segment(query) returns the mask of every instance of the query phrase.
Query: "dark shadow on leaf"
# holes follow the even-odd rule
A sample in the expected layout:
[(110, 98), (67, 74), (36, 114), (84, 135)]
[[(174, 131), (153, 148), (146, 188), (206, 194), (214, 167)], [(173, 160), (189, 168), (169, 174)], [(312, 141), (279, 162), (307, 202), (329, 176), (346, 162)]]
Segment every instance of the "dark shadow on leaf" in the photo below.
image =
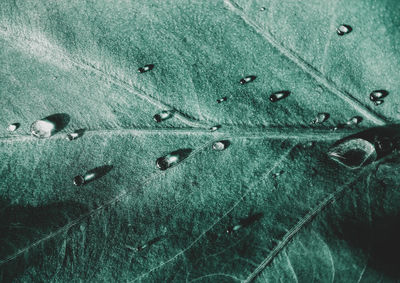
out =
[(44, 119), (41, 120), (47, 120), (55, 125), (55, 132), (58, 132), (62, 130), (69, 124), (70, 120), (70, 115), (69, 115), (65, 113), (56, 113), (58, 114), (53, 114), (44, 118)]
[[(45, 266), (46, 260), (50, 257), (54, 260), (60, 249), (60, 242), (56, 240), (48, 241), (28, 249), (14, 259), (7, 261), (6, 259), (19, 251), (31, 245), (45, 236), (69, 223), (71, 219), (75, 219), (88, 211), (87, 207), (75, 202), (70, 201), (66, 202), (58, 202), (36, 207), (28, 205), (12, 205), (9, 200), (0, 199), (0, 260), (2, 263), (0, 270), (0, 282), (11, 282), (23, 274), (26, 270), (35, 266)], [(51, 277), (55, 270), (57, 264), (51, 264), (52, 268), (44, 270), (42, 275)], [(39, 281), (45, 282), (46, 278), (35, 278)], [(62, 258), (60, 258), (60, 264), (62, 263)]]

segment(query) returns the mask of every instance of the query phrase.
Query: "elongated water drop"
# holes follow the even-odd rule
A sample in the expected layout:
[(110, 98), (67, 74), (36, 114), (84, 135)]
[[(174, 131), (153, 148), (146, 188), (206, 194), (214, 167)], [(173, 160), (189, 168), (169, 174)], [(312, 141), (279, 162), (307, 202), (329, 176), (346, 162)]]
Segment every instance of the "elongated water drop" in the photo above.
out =
[(221, 97), (223, 98), (217, 99), (218, 104), (219, 103), (226, 101), (227, 101), (227, 97)]
[(156, 160), (156, 166), (161, 170), (165, 170), (176, 164), (184, 159), (188, 157), (192, 150), (193, 149), (187, 148), (183, 149), (180, 149), (172, 152), (164, 156), (160, 157)]
[(342, 24), (344, 25), (339, 26), (336, 30), (338, 35), (341, 36), (342, 36), (351, 32), (352, 30), (352, 28), (348, 25)]
[(311, 124), (321, 124), (325, 122), (325, 121), (329, 119), (330, 115), (331, 114), (327, 113), (321, 112), (323, 113), (318, 113), (316, 117), (311, 121)]
[(210, 128), (209, 127), (210, 132), (212, 132), (217, 131), (220, 127), (221, 129), (221, 125), (216, 125), (214, 126)]
[(256, 78), (256, 76), (250, 75), (252, 76), (247, 76), (241, 79), (240, 78), (240, 82), (239, 80), (240, 84), (242, 84), (242, 85), (250, 82), (255, 80)]
[(154, 66), (153, 64), (149, 64), (147, 65), (146, 65), (142, 67), (138, 68), (138, 72), (141, 73), (143, 73), (151, 70), (155, 67)]
[(270, 95), (270, 98), (269, 98), (271, 102), (276, 102), (285, 98), (289, 96), (290, 95), (290, 91), (279, 91), (281, 92), (276, 92)]
[(371, 101), (375, 101), (380, 100), (384, 98), (389, 94), (388, 91), (384, 90), (376, 90), (370, 93), (370, 99)]
[(156, 122), (159, 123), (172, 117), (173, 115), (173, 111), (163, 110), (165, 111), (163, 111), (159, 113), (154, 115), (153, 117)]

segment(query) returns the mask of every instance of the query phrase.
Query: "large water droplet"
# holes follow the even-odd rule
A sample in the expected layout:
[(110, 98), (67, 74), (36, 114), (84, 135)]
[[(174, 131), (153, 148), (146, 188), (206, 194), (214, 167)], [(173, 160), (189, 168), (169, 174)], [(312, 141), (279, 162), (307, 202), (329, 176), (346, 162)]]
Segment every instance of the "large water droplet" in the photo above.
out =
[(376, 90), (370, 93), (370, 99), (371, 101), (375, 101), (380, 100), (384, 98), (389, 94), (388, 91), (384, 90)]
[(276, 102), (289, 96), (290, 95), (290, 91), (279, 91), (281, 92), (276, 92), (270, 95), (270, 98), (269, 98), (271, 102)]
[(70, 116), (68, 114), (62, 113), (58, 113), (46, 117), (42, 119), (38, 120), (31, 124), (30, 130), (32, 135), (39, 138), (47, 138), (51, 136), (57, 132), (65, 128), (67, 124), (68, 124), (70, 120)]
[(256, 78), (256, 76), (250, 75), (252, 76), (247, 76), (241, 79), (240, 78), (240, 82), (239, 80), (240, 84), (242, 84), (242, 85), (250, 82), (255, 80)]
[(342, 36), (351, 32), (352, 30), (352, 28), (348, 25), (342, 24), (344, 25), (339, 26), (336, 30), (338, 35), (341, 36)]
[(323, 113), (318, 113), (316, 117), (311, 121), (311, 124), (321, 124), (325, 122), (325, 121), (329, 119), (330, 115), (331, 114), (327, 113), (321, 112)]

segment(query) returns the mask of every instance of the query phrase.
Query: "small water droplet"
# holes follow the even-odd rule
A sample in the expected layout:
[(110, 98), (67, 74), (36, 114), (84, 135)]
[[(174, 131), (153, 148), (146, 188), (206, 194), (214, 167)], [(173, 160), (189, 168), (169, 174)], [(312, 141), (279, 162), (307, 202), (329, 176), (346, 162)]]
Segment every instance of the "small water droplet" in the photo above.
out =
[(336, 30), (337, 34), (340, 36), (342, 36), (351, 32), (352, 30), (352, 28), (348, 25), (342, 24), (344, 25), (339, 26)]
[(138, 68), (138, 72), (141, 73), (143, 73), (151, 70), (155, 67), (154, 66), (153, 64), (149, 64), (147, 65), (146, 65), (142, 67)]
[(77, 176), (75, 176), (73, 180), (74, 185), (79, 186), (83, 185), (85, 182), (85, 180), (83, 176), (79, 175)]
[(375, 102), (374, 100), (374, 104), (377, 106), (380, 105), (384, 103), (384, 100), (377, 100)]
[(277, 178), (278, 177), (284, 173), (284, 170), (280, 170), (280, 171), (273, 174), (273, 178)]
[(380, 100), (384, 98), (389, 94), (388, 91), (384, 90), (376, 90), (370, 93), (370, 99), (371, 101), (375, 101)]
[(281, 92), (276, 92), (270, 95), (270, 98), (269, 98), (271, 102), (276, 102), (289, 96), (290, 95), (290, 91), (279, 91)]
[(352, 125), (356, 125), (362, 122), (363, 118), (359, 116), (355, 116), (351, 118), (345, 123), (350, 126)]
[(70, 133), (68, 134), (67, 135), (67, 139), (71, 141), (77, 138), (78, 138), (78, 133)]
[(220, 103), (226, 101), (227, 101), (227, 97), (224, 97), (216, 100), (218, 101), (216, 102)]
[(7, 128), (7, 131), (12, 132), (16, 131), (20, 126), (20, 123), (12, 123), (14, 124), (10, 124)]
[(240, 84), (242, 84), (242, 85), (250, 82), (255, 80), (256, 78), (256, 76), (250, 75), (252, 76), (247, 76), (241, 79), (240, 78), (240, 82), (239, 80)]
[(261, 7), (260, 10), (261, 11), (265, 11), (267, 9), (265, 7)]
[(221, 140), (223, 141), (218, 141), (213, 144), (212, 146), (213, 150), (220, 151), (225, 150), (230, 144), (230, 142), (226, 140)]
[(329, 113), (321, 112), (322, 113), (318, 113), (316, 117), (311, 121), (311, 124), (321, 124), (325, 122), (325, 121), (329, 119), (330, 115)]
[(156, 122), (159, 123), (172, 117), (173, 115), (173, 111), (169, 111), (165, 110), (159, 113), (154, 115), (153, 117)]
[(212, 126), (214, 127), (209, 128), (210, 132), (212, 132), (217, 131), (220, 127), (221, 129), (221, 125), (215, 125), (217, 126)]

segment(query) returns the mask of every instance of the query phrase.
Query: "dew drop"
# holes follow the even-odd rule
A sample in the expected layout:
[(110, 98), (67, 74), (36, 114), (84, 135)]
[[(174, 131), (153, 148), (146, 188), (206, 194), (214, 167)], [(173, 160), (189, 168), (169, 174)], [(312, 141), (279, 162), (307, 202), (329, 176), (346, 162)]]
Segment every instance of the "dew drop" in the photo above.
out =
[(239, 83), (240, 81), (240, 84), (244, 85), (245, 84), (255, 80), (256, 78), (256, 76), (250, 75), (252, 76), (247, 76), (241, 79), (240, 79)]
[(380, 105), (384, 103), (384, 100), (377, 100), (375, 102), (374, 100), (374, 104), (377, 106)]
[(31, 125), (30, 129), (33, 136), (40, 138), (47, 138), (51, 136), (52, 136), (56, 129), (54, 123), (51, 122), (46, 120), (37, 120)]
[(67, 139), (71, 141), (77, 138), (78, 138), (78, 133), (70, 133), (68, 134), (67, 135)]
[(336, 30), (337, 34), (340, 36), (342, 36), (351, 32), (352, 30), (352, 28), (348, 25), (342, 24), (344, 25), (339, 26)]
[(165, 110), (159, 113), (154, 115), (153, 117), (156, 122), (159, 123), (172, 117), (173, 115), (173, 111), (169, 111)]
[(213, 144), (212, 147), (213, 150), (220, 151), (225, 150), (230, 144), (231, 143), (227, 140), (221, 140), (223, 141), (218, 141)]
[(352, 125), (356, 125), (362, 122), (363, 118), (359, 116), (355, 116), (351, 118), (345, 123), (350, 126)]
[(83, 185), (85, 182), (85, 180), (83, 176), (79, 175), (77, 176), (75, 176), (73, 180), (74, 185), (79, 186)]
[(220, 103), (226, 101), (227, 101), (227, 97), (224, 97), (216, 100), (218, 101), (216, 102)]
[(311, 124), (321, 124), (325, 122), (325, 121), (329, 119), (330, 115), (329, 113), (321, 112), (323, 113), (318, 113), (316, 117), (311, 121)]
[(265, 11), (267, 9), (265, 7), (261, 7), (260, 10), (261, 11)]
[(376, 90), (370, 93), (370, 99), (371, 101), (375, 101), (380, 100), (384, 98), (388, 95), (388, 91), (384, 90)]
[(210, 132), (212, 132), (217, 131), (220, 127), (221, 129), (221, 125), (216, 125), (214, 126), (210, 128), (209, 127)]
[(16, 131), (20, 126), (20, 123), (12, 123), (14, 124), (10, 124), (7, 128), (7, 131), (12, 132)]
[(276, 92), (270, 95), (270, 98), (269, 98), (271, 102), (276, 102), (289, 96), (290, 95), (290, 91), (279, 91), (281, 92)]
[(149, 64), (147, 65), (146, 65), (142, 67), (138, 68), (138, 72), (140, 73), (144, 73), (153, 69), (154, 67), (154, 65), (153, 64)]

